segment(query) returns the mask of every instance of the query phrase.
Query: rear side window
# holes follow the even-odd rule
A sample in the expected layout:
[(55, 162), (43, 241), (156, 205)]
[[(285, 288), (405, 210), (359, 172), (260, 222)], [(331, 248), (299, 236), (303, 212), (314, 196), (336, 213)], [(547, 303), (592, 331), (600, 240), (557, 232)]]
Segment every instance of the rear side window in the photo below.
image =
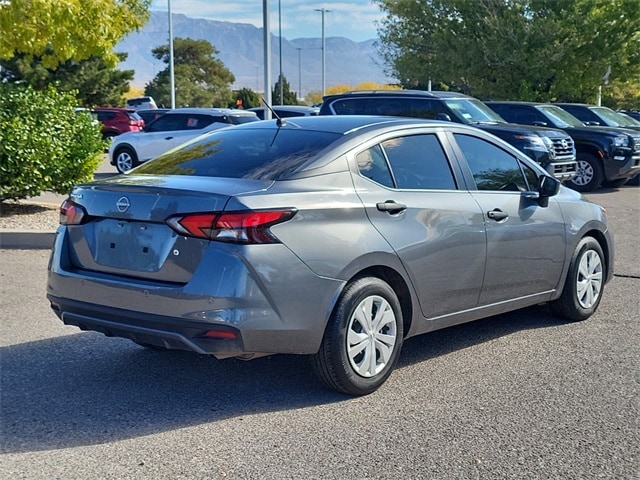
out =
[(456, 189), (456, 184), (448, 161), (438, 139), (435, 135), (429, 134), (427, 135), (416, 135), (396, 138), (383, 142), (382, 146), (390, 164), (398, 188), (405, 189), (435, 189), (442, 190)]
[(395, 186), (384, 154), (380, 146), (377, 145), (358, 154), (356, 160), (360, 174), (365, 177), (381, 185), (393, 188)]
[(337, 100), (332, 103), (331, 106), (336, 115), (374, 115), (397, 116), (431, 119), (436, 119), (440, 113), (447, 113), (442, 104), (437, 100), (419, 98), (405, 98), (383, 97), (372, 98), (362, 97), (360, 98), (350, 98)]
[(277, 131), (269, 129), (252, 131), (248, 136), (245, 130), (223, 129), (202, 137), (197, 141), (182, 148), (163, 155), (142, 165), (135, 170), (135, 174), (166, 175), (181, 175), (272, 180), (282, 180), (296, 172), (328, 145), (340, 138), (340, 134), (328, 132), (314, 132), (291, 129), (281, 129)]
[(167, 114), (157, 119), (151, 124), (147, 127), (147, 131), (151, 132), (168, 131), (174, 131), (183, 129), (183, 114)]

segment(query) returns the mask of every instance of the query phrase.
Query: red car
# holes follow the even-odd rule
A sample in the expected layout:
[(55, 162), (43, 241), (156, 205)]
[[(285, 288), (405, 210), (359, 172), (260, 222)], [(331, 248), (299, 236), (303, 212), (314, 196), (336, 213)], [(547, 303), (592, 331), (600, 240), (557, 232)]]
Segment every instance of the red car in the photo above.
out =
[(102, 123), (102, 134), (104, 139), (109, 140), (122, 133), (141, 131), (145, 124), (144, 120), (132, 109), (99, 107), (91, 111), (97, 116), (97, 120)]

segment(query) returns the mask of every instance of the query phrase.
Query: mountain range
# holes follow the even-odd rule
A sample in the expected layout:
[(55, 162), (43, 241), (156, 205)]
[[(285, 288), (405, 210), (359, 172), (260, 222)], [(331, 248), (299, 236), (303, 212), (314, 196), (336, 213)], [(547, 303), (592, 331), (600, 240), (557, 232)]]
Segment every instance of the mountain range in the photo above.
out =
[[(238, 89), (245, 87), (261, 93), (264, 83), (264, 70), (263, 29), (250, 24), (227, 22), (193, 18), (180, 14), (172, 14), (173, 37), (208, 40), (219, 52), (217, 56), (234, 75), (236, 80), (231, 88)], [(373, 39), (361, 42), (355, 42), (343, 37), (326, 37), (325, 42), (325, 86), (345, 84), (354, 86), (362, 82), (395, 83), (395, 80), (385, 74), (383, 63)], [(152, 11), (149, 21), (140, 31), (130, 34), (117, 45), (115, 51), (128, 53), (127, 59), (119, 65), (120, 69), (135, 70), (133, 85), (142, 88), (160, 71), (167, 66), (151, 54), (153, 48), (168, 43), (168, 17), (166, 13)], [(282, 38), (282, 72), (292, 91), (302, 90), (302, 97), (311, 91), (320, 91), (322, 87), (322, 38), (301, 38), (290, 40)], [(280, 65), (279, 56), (280, 46), (279, 37), (271, 34), (271, 59), (272, 85), (277, 81)]]

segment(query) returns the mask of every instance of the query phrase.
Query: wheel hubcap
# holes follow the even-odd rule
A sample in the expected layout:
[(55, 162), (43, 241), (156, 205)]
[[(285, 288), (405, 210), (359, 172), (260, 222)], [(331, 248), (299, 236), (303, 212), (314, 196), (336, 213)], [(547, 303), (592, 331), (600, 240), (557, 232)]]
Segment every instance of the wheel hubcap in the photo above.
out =
[(592, 307), (597, 301), (600, 295), (602, 284), (602, 262), (600, 257), (597, 252), (589, 249), (582, 257), (579, 264), (577, 279), (577, 298), (579, 303), (582, 307), (587, 309)]
[(122, 153), (118, 155), (117, 160), (117, 164), (121, 171), (125, 172), (132, 169), (133, 166), (132, 161), (132, 157), (127, 153)]
[(347, 353), (351, 366), (358, 375), (368, 378), (377, 375), (383, 370), (390, 360), (394, 351), (397, 338), (396, 317), (390, 304), (382, 296), (370, 296), (363, 300), (355, 310), (348, 324), (347, 345)]
[(572, 181), (576, 184), (582, 186), (586, 185), (593, 180), (594, 172), (592, 165), (582, 159), (577, 162), (577, 172), (575, 177)]

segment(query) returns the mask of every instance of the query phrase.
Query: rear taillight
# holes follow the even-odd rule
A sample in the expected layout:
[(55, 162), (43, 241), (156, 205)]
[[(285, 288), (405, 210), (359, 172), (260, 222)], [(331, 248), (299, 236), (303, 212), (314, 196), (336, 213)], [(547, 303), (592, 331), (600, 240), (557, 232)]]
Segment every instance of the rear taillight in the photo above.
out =
[(246, 211), (234, 212), (206, 213), (190, 214), (168, 218), (167, 222), (175, 231), (182, 235), (224, 242), (251, 244), (257, 244), (280, 243), (270, 230), (270, 227), (288, 220), (297, 212), (291, 208), (285, 210)]
[(60, 214), (59, 221), (61, 225), (77, 225), (81, 224), (86, 216), (85, 210), (80, 206), (75, 204), (68, 200), (65, 200), (62, 204), (60, 208)]

